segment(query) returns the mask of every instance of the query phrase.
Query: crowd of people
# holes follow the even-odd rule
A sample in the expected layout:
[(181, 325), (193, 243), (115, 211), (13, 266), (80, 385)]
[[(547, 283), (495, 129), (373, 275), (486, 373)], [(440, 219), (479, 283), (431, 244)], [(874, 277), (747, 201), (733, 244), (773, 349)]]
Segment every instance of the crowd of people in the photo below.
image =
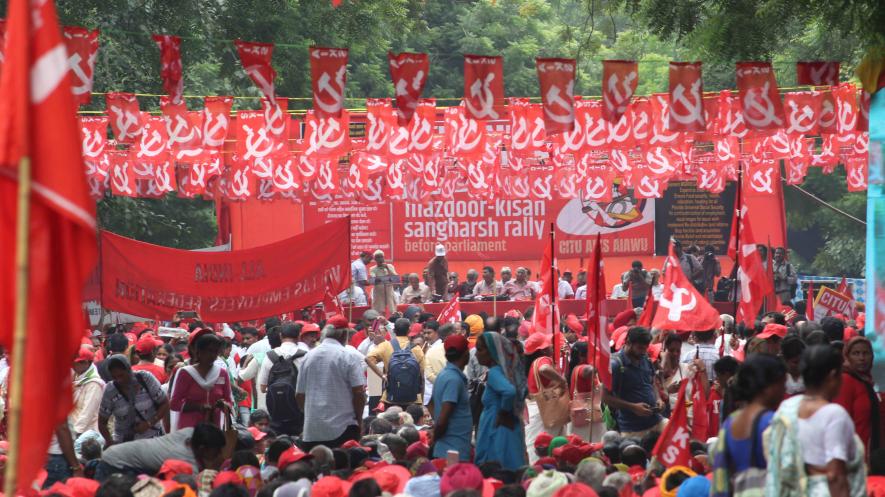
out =
[[(533, 302), (542, 288), (527, 267), (493, 269), (469, 270), (463, 283), (448, 267), (445, 247), (439, 244), (422, 274), (399, 275), (381, 251), (361, 254), (352, 264), (352, 287), (338, 297), (344, 304), (371, 305), (355, 323), (340, 315), (307, 312), (251, 323), (204, 323), (191, 313), (176, 315), (168, 327), (146, 322), (112, 326), (89, 332), (72, 364), (74, 407), (67, 422), (57, 427), (40, 485), (45, 495), (146, 497), (198, 495), (202, 497), (377, 496), (645, 496), (867, 495), (885, 495), (885, 401), (872, 380), (873, 347), (864, 334), (863, 312), (811, 321), (789, 306), (796, 289), (796, 272), (779, 247), (767, 258), (767, 247), (759, 247), (781, 312), (768, 312), (750, 329), (723, 313), (721, 329), (666, 331), (635, 325), (649, 299), (658, 300), (662, 293), (660, 272), (635, 261), (612, 288), (609, 298), (630, 300), (628, 309), (608, 318), (608, 344), (595, 343), (582, 316), (564, 315), (557, 334), (534, 328)], [(674, 243), (684, 276), (711, 301), (733, 298), (713, 249)], [(524, 310), (494, 317), (481, 313), (442, 323), (421, 305), (455, 298), (527, 301)], [(687, 416), (689, 459), (667, 465), (661, 435), (669, 421)], [(559, 299), (587, 299), (587, 273), (564, 270), (554, 286)]]
[[(739, 495), (836, 496), (885, 495), (885, 402), (872, 382), (873, 347), (864, 334), (863, 314), (807, 321), (795, 312), (764, 314), (755, 327), (736, 326), (731, 316), (723, 315), (721, 329), (672, 332), (637, 326), (637, 308), (610, 317), (610, 385), (594, 366), (597, 351), (578, 315), (563, 316), (560, 332), (554, 335), (533, 327), (531, 305), (503, 316), (468, 315), (461, 321), (441, 323), (416, 304), (387, 317), (370, 308), (355, 323), (338, 314), (317, 322), (268, 319), (263, 323), (213, 324), (178, 318), (166, 328), (147, 323), (108, 326), (87, 336), (72, 363), (75, 406), (67, 422), (57, 428), (41, 483), (43, 495), (117, 497), (250, 497), (407, 495), (412, 497), (715, 496)], [(667, 464), (659, 442), (668, 421), (687, 414), (686, 463)]]

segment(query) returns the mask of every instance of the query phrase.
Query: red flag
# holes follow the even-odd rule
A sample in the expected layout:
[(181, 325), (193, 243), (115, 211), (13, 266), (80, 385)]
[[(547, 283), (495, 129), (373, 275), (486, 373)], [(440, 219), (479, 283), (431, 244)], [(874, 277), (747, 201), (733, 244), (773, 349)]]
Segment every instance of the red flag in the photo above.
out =
[[(729, 256), (735, 259), (738, 266), (737, 276), (740, 286), (740, 298), (736, 323), (744, 323), (748, 326), (752, 326), (765, 297), (772, 292), (772, 277), (765, 271), (755, 240), (749, 220), (749, 214), (745, 205), (740, 211), (736, 208), (732, 222), (733, 226), (729, 252)], [(740, 224), (740, 240), (735, 243), (734, 236), (738, 221)], [(735, 245), (740, 249), (735, 253)]]
[(750, 127), (759, 130), (771, 130), (783, 127), (785, 122), (784, 113), (773, 68), (769, 62), (738, 62), (736, 66), (737, 84), (739, 90), (742, 110), (745, 123)]
[(337, 314), (341, 314), (341, 306), (337, 296), (331, 288), (334, 284), (328, 274), (325, 279), (325, 289), (323, 299), (323, 309), (325, 314), (325, 318), (327, 319)]
[(685, 404), (685, 393), (689, 380), (682, 381), (678, 394), (676, 404), (673, 409), (671, 416), (652, 452), (653, 456), (657, 458), (667, 467), (672, 467), (678, 465), (687, 466), (692, 457), (690, 447), (691, 434), (688, 429), (687, 410)]
[(856, 316), (856, 305), (853, 293), (849, 290), (846, 277), (843, 276), (836, 290), (837, 292), (842, 294), (849, 298), (849, 308), (850, 314), (847, 318), (854, 319)]
[(394, 54), (388, 51), (388, 64), (395, 91), (398, 121), (401, 126), (405, 126), (410, 122), (417, 107), (429, 74), (429, 59), (427, 53), (406, 53)]
[(106, 110), (110, 120), (112, 131), (118, 142), (125, 143), (132, 143), (140, 137), (144, 125), (144, 121), (139, 108), (139, 104), (134, 94), (130, 93), (116, 93), (112, 92), (105, 95), (106, 105)]
[(800, 61), (796, 63), (797, 85), (824, 86), (833, 86), (837, 85), (839, 81), (840, 63), (837, 61)]
[(536, 58), (536, 65), (544, 113), (545, 131), (548, 136), (559, 133), (571, 131), (575, 125), (574, 83), (576, 64), (575, 59), (549, 58)]
[(684, 274), (671, 242), (663, 282), (663, 291), (652, 323), (652, 327), (663, 330), (690, 331), (702, 331), (715, 329), (721, 326), (721, 319), (719, 314), (695, 288)]
[[(26, 327), (30, 331), (41, 328), (53, 330), (51, 340), (38, 340), (31, 332), (22, 353), (23, 363), (12, 367), (20, 367), (24, 378), (20, 405), (19, 445), (12, 448), (11, 456), (18, 458), (17, 491), (26, 492), (44, 464), (50, 439), (56, 426), (64, 421), (72, 406), (70, 364), (80, 344), (83, 326), (82, 289), (97, 260), (94, 201), (90, 199), (82, 157), (66, 50), (53, 1), (33, 2), (16, 0), (8, 3), (5, 62), (0, 80), (0, 188), (3, 205), (0, 209), (3, 282), (0, 286), (0, 306), (3, 310), (0, 328), (0, 344), (14, 356), (13, 341), (16, 276), (13, 249), (16, 245), (18, 181), (22, 157), (30, 158), (31, 176), (28, 286)], [(8, 384), (15, 390), (16, 379), (10, 376)]]
[(838, 285), (836, 290), (837, 292), (847, 296), (849, 295), (847, 285), (847, 281), (846, 277), (843, 276), (839, 284)]
[(460, 320), (460, 300), (458, 296), (455, 296), (443, 309), (440, 313), (437, 319), (437, 322), (442, 323), (452, 323)]
[(342, 48), (309, 47), (313, 97), (313, 109), (317, 117), (323, 118), (332, 117), (340, 117), (344, 104), (344, 93), (346, 85), (348, 54), (348, 49)]
[(654, 314), (657, 309), (657, 306), (654, 299), (653, 291), (651, 286), (649, 286), (646, 299), (642, 313), (636, 323), (637, 326), (651, 327)]
[(68, 55), (68, 62), (73, 73), (72, 84), (72, 89), (75, 96), (75, 103), (81, 105), (90, 103), (94, 79), (94, 69), (97, 56), (99, 30), (95, 29), (91, 31), (81, 27), (64, 27), (64, 38)]
[(503, 58), (498, 56), (464, 55), (464, 92), (463, 99), (468, 117), (478, 120), (500, 119), (504, 117), (504, 99)]
[(228, 131), (233, 98), (228, 96), (207, 96), (204, 100), (203, 123), (202, 138), (203, 136), (203, 145), (205, 148), (220, 152), (223, 148)]
[(557, 320), (552, 311), (553, 302), (551, 296), (555, 298), (556, 282), (555, 280), (556, 276), (551, 268), (555, 263), (551, 244), (548, 244), (545, 248), (541, 262), (540, 277), (542, 283), (541, 290), (536, 297), (532, 319), (532, 323), (536, 332), (544, 332), (551, 335), (557, 328)]
[(168, 35), (152, 35), (160, 50), (161, 74), (164, 90), (171, 100), (173, 104), (181, 103), (183, 92), (183, 70), (181, 61), (180, 38), (176, 36)]
[(270, 101), (275, 101), (275, 88), (274, 81), (276, 73), (272, 65), (272, 56), (274, 47), (273, 43), (248, 42), (237, 39), (234, 43), (237, 49), (239, 57), (245, 71), (259, 89), (264, 97)]
[(814, 291), (814, 286), (812, 281), (810, 281), (808, 290), (806, 294), (806, 310), (805, 315), (807, 321), (814, 321), (814, 298), (815, 300)]
[(631, 99), (635, 92), (638, 82), (638, 69), (636, 61), (624, 60), (603, 60), (602, 99), (603, 103), (602, 114), (604, 119), (611, 123), (617, 123), (626, 111)]
[(587, 288), (586, 292), (587, 302), (587, 329), (588, 351), (588, 362), (593, 364), (599, 375), (600, 380), (606, 388), (611, 389), (610, 351), (610, 342), (605, 324), (605, 317), (602, 312), (602, 305), (605, 301), (604, 263), (602, 257), (601, 234), (597, 233), (596, 243), (587, 272)]
[(704, 108), (702, 73), (702, 62), (669, 62), (669, 103), (668, 116), (666, 117), (667, 129), (671, 131), (683, 131), (704, 132), (706, 128)]
[(693, 413), (692, 422), (691, 438), (695, 440), (706, 441), (709, 437), (709, 400), (703, 387), (701, 379), (697, 372), (691, 379), (692, 389), (692, 409)]

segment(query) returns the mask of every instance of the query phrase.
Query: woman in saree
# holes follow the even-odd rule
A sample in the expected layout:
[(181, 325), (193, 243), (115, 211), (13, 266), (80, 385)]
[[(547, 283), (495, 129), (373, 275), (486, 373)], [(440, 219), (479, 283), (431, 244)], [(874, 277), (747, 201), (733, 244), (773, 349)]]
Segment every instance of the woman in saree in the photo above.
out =
[(482, 398), (483, 409), (480, 418), (476, 438), (475, 464), (491, 461), (498, 461), (505, 469), (516, 470), (525, 464), (525, 445), (522, 416), (527, 389), (521, 359), (512, 343), (502, 335), (496, 332), (483, 332), (476, 343), (476, 357), (480, 364), (489, 368), (486, 385)]
[(806, 392), (783, 401), (773, 417), (767, 434), (767, 457), (768, 461), (765, 488), (765, 495), (784, 497), (866, 497), (866, 478), (862, 443), (855, 433), (854, 423), (846, 410), (833, 400), (838, 396), (842, 380), (842, 357), (838, 350), (828, 345), (808, 347), (803, 353), (800, 365)]

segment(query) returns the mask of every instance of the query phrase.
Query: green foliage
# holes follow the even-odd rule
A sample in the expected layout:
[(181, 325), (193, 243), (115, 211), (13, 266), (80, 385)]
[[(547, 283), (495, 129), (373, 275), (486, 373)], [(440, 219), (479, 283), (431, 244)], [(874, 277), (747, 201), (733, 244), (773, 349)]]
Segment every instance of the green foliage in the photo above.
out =
[(212, 245), (216, 234), (214, 208), (212, 202), (195, 199), (181, 199), (172, 194), (162, 199), (140, 199), (108, 196), (98, 204), (99, 222), (103, 229), (149, 243), (183, 249), (193, 249), (204, 248)]

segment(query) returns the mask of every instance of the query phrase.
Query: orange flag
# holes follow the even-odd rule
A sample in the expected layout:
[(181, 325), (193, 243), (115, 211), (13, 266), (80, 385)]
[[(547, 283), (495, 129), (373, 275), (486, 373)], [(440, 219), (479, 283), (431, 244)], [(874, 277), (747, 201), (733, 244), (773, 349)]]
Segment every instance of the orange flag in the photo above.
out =
[[(70, 368), (84, 332), (81, 291), (97, 259), (94, 201), (90, 199), (82, 158), (66, 50), (53, 1), (10, 0), (7, 14), (5, 61), (0, 82), (0, 243), (0, 255), (0, 301), (3, 311), (0, 316), (0, 346), (12, 350), (16, 296), (15, 258), (17, 215), (17, 198), (22, 159), (30, 158), (32, 183), (30, 198), (28, 297), (27, 327), (28, 335), (23, 353), (23, 381), (18, 451), (17, 483), (19, 491), (29, 487), (46, 460), (47, 450), (54, 428), (65, 419), (72, 406)], [(9, 384), (14, 386), (15, 378), (9, 378)]]

